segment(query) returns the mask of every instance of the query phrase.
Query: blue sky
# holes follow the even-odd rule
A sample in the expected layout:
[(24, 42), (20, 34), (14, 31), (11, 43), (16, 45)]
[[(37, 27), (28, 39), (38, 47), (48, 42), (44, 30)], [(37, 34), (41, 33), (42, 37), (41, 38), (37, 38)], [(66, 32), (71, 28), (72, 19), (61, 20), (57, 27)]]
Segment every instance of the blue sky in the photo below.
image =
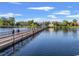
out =
[(15, 17), (16, 21), (25, 21), (32, 20), (32, 19), (36, 21), (61, 21), (65, 19), (66, 20), (71, 21), (73, 19), (77, 19), (79, 22), (79, 3), (77, 2), (3, 2), (5, 3), (1, 2), (0, 3), (0, 17), (5, 16), (3, 17), (7, 17), (11, 16)]

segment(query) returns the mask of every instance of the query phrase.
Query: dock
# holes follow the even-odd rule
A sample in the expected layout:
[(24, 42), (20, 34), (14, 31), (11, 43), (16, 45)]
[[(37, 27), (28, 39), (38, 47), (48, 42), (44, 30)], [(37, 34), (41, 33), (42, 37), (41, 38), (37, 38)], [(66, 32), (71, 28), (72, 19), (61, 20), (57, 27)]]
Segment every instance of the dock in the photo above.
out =
[(46, 28), (40, 28), (38, 29), (38, 28), (33, 30), (22, 32), (17, 33), (8, 35), (1, 37), (0, 38), (0, 50), (7, 48), (8, 46), (12, 46), (11, 45), (16, 43), (22, 40), (25, 40), (22, 38), (27, 38), (41, 31), (45, 29)]

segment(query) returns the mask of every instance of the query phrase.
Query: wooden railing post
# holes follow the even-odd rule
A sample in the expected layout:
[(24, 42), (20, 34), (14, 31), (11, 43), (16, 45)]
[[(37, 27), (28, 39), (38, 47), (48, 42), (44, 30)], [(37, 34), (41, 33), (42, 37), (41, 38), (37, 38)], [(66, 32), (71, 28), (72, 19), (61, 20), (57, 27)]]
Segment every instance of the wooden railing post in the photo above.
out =
[(15, 31), (14, 28), (12, 32), (13, 38), (13, 45), (15, 43), (15, 39), (14, 34), (15, 36)]

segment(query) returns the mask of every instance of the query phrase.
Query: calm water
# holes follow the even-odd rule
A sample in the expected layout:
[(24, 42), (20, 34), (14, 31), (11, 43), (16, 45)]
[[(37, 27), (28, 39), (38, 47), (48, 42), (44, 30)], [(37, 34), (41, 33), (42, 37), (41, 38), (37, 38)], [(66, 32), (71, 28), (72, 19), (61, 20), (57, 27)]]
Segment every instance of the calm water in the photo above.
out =
[(0, 28), (0, 36), (8, 34), (11, 34), (13, 29), (15, 30), (15, 32), (19, 29), (21, 31), (29, 31), (31, 29), (29, 28)]
[(29, 38), (24, 40), (25, 41), (22, 41), (12, 46), (7, 48), (7, 49), (0, 51), (0, 55), (9, 55), (24, 56), (67, 56), (71, 55), (76, 56), (74, 55), (79, 55), (79, 29), (64, 29), (62, 30), (50, 28), (48, 29), (47, 29)]
[(29, 30), (29, 28), (4, 28), (0, 28), (0, 33), (6, 32), (10, 32), (14, 29), (16, 30), (19, 29), (22, 31), (23, 30)]

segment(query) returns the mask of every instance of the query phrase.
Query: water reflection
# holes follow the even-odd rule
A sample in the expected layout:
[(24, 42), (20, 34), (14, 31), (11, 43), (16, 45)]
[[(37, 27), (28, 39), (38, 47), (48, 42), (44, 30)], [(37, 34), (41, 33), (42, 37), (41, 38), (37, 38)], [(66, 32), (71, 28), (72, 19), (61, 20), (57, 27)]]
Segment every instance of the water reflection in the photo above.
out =
[(37, 56), (42, 55), (40, 56), (45, 55), (59, 55), (57, 56), (62, 55), (79, 55), (79, 29), (74, 29), (76, 28), (71, 29), (67, 28), (49, 28), (47, 29), (46, 29), (42, 32), (38, 33), (35, 35), (34, 35), (27, 39), (28, 38), (23, 38), (26, 40), (23, 40), (14, 45), (11, 46), (2, 51), (0, 51), (0, 55), (4, 56), (7, 55), (13, 55), (11, 56), (20, 55), (24, 55), (22, 56), (28, 55), (32, 55), (30, 56), (35, 55), (39, 55)]
[(77, 29), (71, 28), (73, 29), (65, 28), (61, 29), (63, 28), (50, 28), (45, 30), (51, 32), (56, 32), (63, 31), (63, 33), (66, 33), (71, 32), (76, 34), (77, 33)]

